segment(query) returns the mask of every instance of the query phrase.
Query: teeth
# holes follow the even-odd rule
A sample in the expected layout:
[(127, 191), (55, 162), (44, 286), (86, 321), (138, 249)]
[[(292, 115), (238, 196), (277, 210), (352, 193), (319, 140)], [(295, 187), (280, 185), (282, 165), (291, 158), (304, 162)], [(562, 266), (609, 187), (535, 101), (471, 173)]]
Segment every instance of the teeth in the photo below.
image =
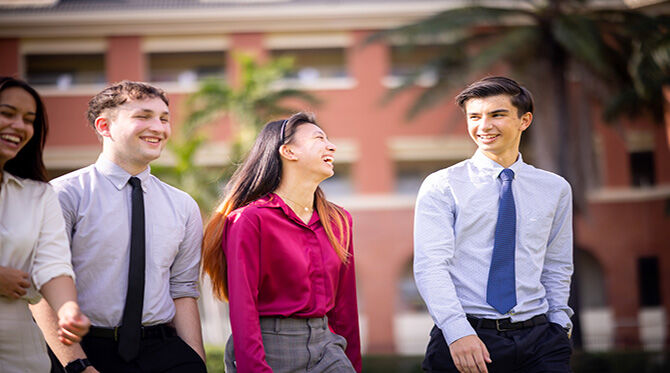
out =
[(160, 140), (156, 138), (145, 138), (144, 137), (145, 141), (152, 143), (158, 143)]
[(324, 161), (326, 162), (330, 162), (329, 163), (334, 161), (334, 158), (332, 157), (324, 157)]
[(487, 139), (491, 139), (496, 137), (498, 135), (479, 135), (480, 138)]
[(0, 138), (15, 143), (19, 143), (21, 140), (22, 139), (18, 136), (10, 134), (2, 134), (4, 135), (0, 135)]

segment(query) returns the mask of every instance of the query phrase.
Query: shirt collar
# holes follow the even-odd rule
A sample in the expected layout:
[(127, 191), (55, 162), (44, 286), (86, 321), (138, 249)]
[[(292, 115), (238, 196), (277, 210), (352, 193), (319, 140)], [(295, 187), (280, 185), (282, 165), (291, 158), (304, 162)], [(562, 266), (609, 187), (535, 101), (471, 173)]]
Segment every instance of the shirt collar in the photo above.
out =
[[(497, 179), (504, 167), (499, 164), (486, 156), (485, 154), (478, 149), (472, 157), (471, 159), (473, 163), (479, 170), (488, 175), (494, 179)], [(519, 153), (517, 160), (508, 168), (514, 171), (514, 179), (522, 169), (525, 164), (521, 153)]]
[(276, 193), (270, 193), (265, 196), (258, 199), (251, 203), (258, 207), (277, 208), (282, 210), (286, 216), (304, 225), (310, 225), (318, 221), (319, 221), (319, 217), (316, 213), (316, 220), (313, 216), (308, 223), (304, 223), (282, 199)]
[(4, 170), (2, 170), (3, 175), (2, 182), (2, 187), (6, 186), (9, 182), (13, 182), (19, 186), (21, 188), (25, 187), (24, 186), (24, 182), (19, 178)]
[(150, 166), (140, 173), (136, 175), (130, 175), (126, 170), (109, 160), (102, 154), (100, 154), (95, 164), (95, 168), (102, 174), (119, 190), (125, 187), (131, 176), (134, 176), (140, 179), (142, 186), (143, 192), (147, 193), (147, 185), (150, 175)]

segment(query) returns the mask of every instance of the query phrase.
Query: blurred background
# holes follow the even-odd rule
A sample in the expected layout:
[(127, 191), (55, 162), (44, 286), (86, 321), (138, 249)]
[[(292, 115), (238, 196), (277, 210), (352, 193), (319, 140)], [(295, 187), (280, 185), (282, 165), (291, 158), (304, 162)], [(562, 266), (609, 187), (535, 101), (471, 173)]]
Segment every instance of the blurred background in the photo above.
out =
[[(126, 79), (151, 82), (169, 92), (173, 137), (166, 153), (151, 167), (154, 174), (189, 193), (198, 201), (205, 219), (219, 198), (224, 184), (262, 124), (299, 110), (312, 111), (337, 147), (335, 176), (323, 183), (327, 196), (353, 213), (360, 316), (364, 352), (368, 357), (366, 371), (416, 370), (429, 338), (432, 321), (416, 289), (412, 275), (412, 234), (414, 197), (423, 179), (430, 173), (470, 157), (476, 149), (466, 133), (465, 118), (452, 99), (466, 84), (488, 75), (501, 74), (515, 78), (533, 92), (536, 102), (535, 121), (523, 138), (522, 153), (527, 162), (565, 176), (573, 186), (575, 201), (575, 271), (571, 303), (576, 312), (574, 343), (579, 355), (597, 360), (595, 372), (620, 371), (626, 365), (602, 356), (614, 351), (643, 356), (635, 371), (661, 371), (668, 366), (670, 287), (670, 145), (670, 2), (651, 0), (478, 1), (319, 0), (0, 0), (0, 74), (20, 77), (36, 87), (45, 100), (51, 128), (44, 158), (51, 178), (95, 162), (101, 145), (85, 120), (87, 101), (109, 83)], [(205, 341), (213, 358), (230, 334), (226, 305), (213, 299), (205, 281), (200, 302)]]

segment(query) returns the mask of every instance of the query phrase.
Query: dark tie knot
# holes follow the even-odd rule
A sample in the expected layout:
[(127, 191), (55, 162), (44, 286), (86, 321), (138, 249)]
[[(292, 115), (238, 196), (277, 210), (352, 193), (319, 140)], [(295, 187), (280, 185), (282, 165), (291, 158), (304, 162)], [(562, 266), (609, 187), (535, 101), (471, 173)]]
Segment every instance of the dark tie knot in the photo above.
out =
[(512, 181), (514, 178), (514, 171), (508, 168), (504, 169), (503, 169), (500, 174), (500, 177), (502, 181)]
[(129, 184), (135, 189), (136, 188), (141, 187), (141, 181), (139, 178), (135, 177), (131, 177), (129, 180)]

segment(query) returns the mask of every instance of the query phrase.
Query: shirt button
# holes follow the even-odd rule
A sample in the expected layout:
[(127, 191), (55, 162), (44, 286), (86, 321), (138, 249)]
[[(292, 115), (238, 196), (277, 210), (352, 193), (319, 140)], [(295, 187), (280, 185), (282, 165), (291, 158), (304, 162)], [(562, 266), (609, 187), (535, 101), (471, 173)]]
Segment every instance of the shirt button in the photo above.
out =
[(513, 310), (511, 310), (507, 313), (512, 316), (516, 314), (517, 313)]

